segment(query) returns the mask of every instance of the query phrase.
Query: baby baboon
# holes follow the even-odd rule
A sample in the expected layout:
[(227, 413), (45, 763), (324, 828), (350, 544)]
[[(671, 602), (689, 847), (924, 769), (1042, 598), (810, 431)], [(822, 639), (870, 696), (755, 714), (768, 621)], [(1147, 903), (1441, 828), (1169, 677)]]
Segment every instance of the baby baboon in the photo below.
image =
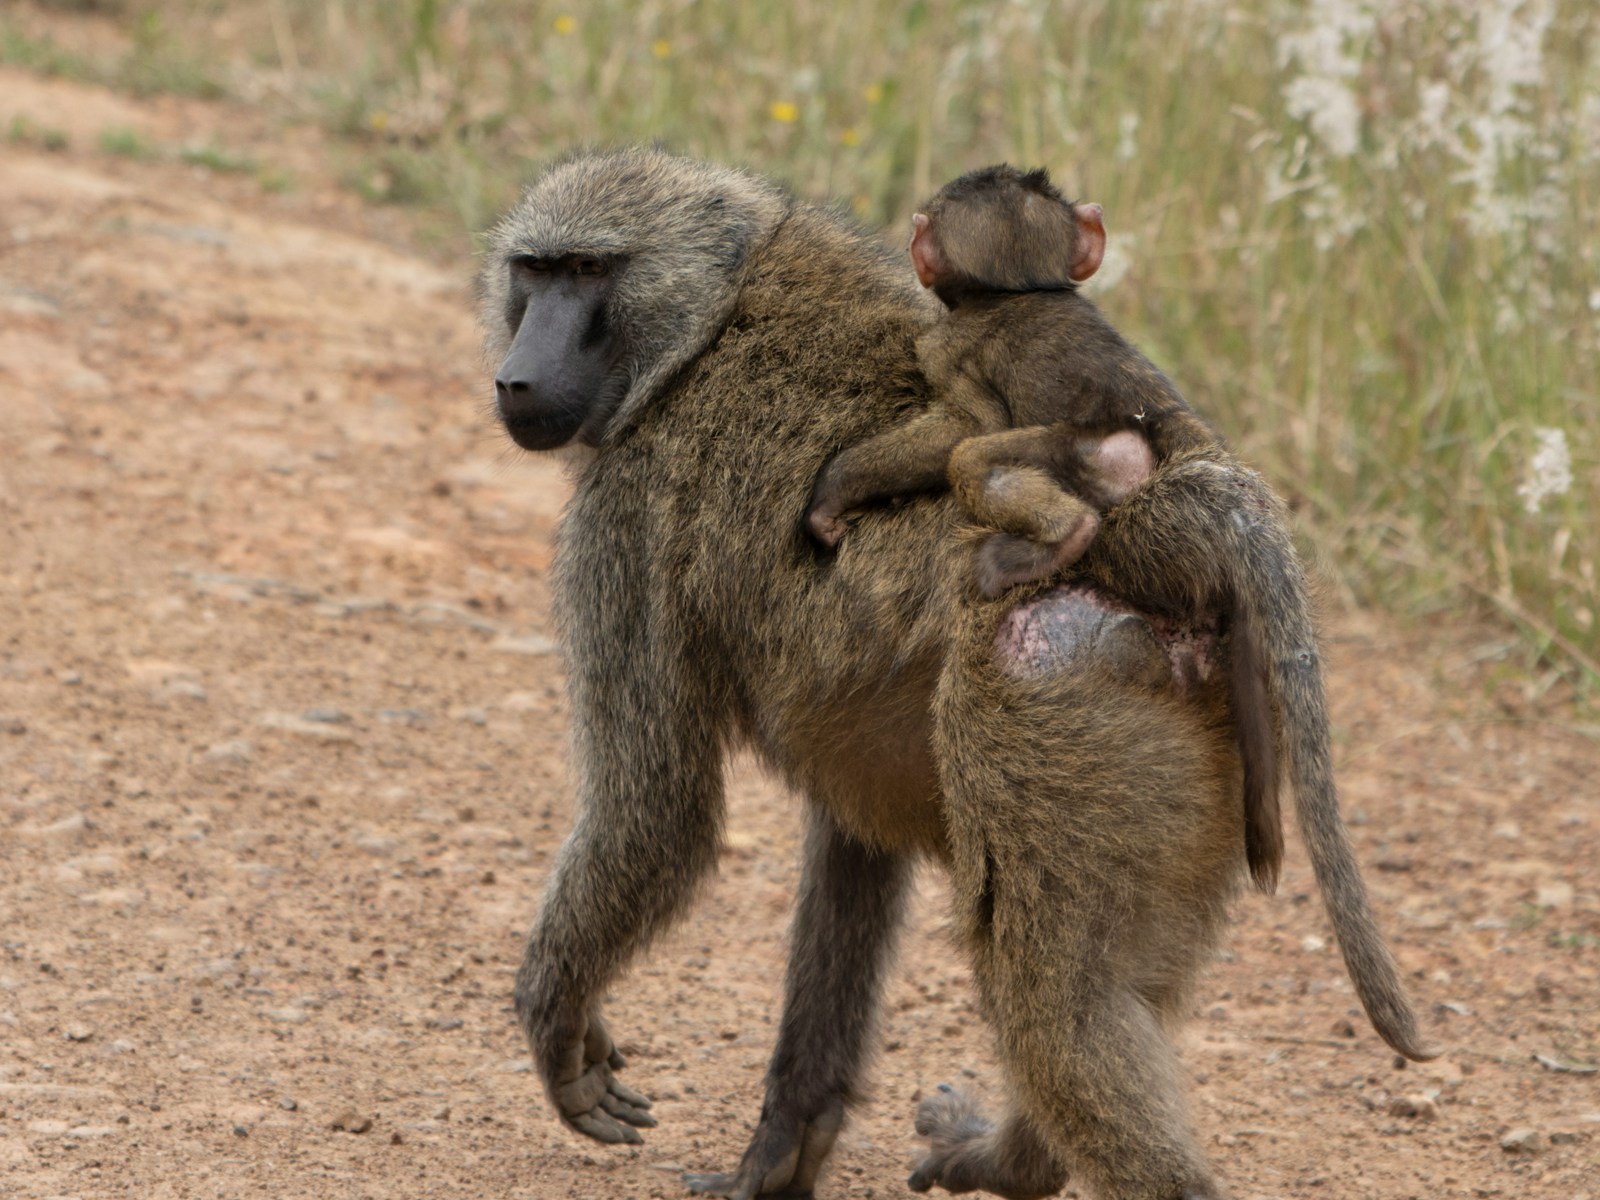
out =
[[(1163, 373), (1126, 341), (1076, 288), (1100, 267), (1106, 243), (1101, 206), (1066, 201), (1042, 169), (1026, 172), (1004, 165), (974, 171), (946, 185), (915, 218), (910, 251), (917, 277), (947, 308), (946, 316), (918, 339), (918, 357), (937, 397), (932, 410), (834, 457), (818, 478), (808, 518), (809, 528), (826, 546), (835, 544), (845, 528), (843, 514), (869, 502), (949, 484), (978, 524), (999, 532), (982, 542), (975, 558), (981, 593), (990, 598), (1019, 583), (1047, 577), (1077, 560), (1094, 540), (1101, 512), (1126, 498), (1156, 464), (1189, 452), (1222, 453), (1221, 444)], [(1231, 590), (1205, 598), (1208, 606), (1224, 605), (1234, 624), (1229, 644), (1235, 729), (1244, 765), (1246, 853), (1253, 877), (1264, 892), (1274, 890), (1283, 854), (1278, 761), (1264, 636), (1249, 595)]]
[[(949, 863), (981, 983), (994, 1008), (1025, 1142), (938, 1126), (943, 1162), (918, 1173), (920, 1182), (997, 1181), (1076, 1169), (1099, 1181), (1108, 1200), (1215, 1194), (1210, 1173), (1190, 1139), (1162, 1025), (1206, 951), (1238, 876), (1237, 770), (1223, 685), (1206, 671), (1206, 635), (1190, 639), (1194, 686), (1153, 689), (1122, 669), (1110, 589), (1121, 559), (1152, 589), (1148, 527), (1202, 528), (1245, 493), (1225, 467), (1171, 462), (1105, 519), (1078, 586), (977, 604), (962, 584), (969, 556), (954, 503), (933, 494), (863, 518), (835, 556), (818, 556), (798, 521), (818, 471), (836, 447), (864, 441), (931, 402), (914, 349), (933, 314), (887, 254), (839, 219), (749, 175), (649, 150), (578, 156), (547, 171), (491, 234), (480, 279), (481, 313), (503, 422), (526, 448), (580, 447), (554, 568), (556, 612), (568, 668), (578, 800), (575, 826), (556, 860), (517, 980), (515, 1002), (541, 1077), (562, 1121), (600, 1142), (639, 1142), (649, 1102), (616, 1078), (622, 1063), (600, 1013), (601, 997), (636, 952), (682, 913), (716, 859), (723, 818), (722, 759), (732, 745), (749, 744), (807, 801), (808, 829), (783, 1012), (759, 1123), (736, 1171), (689, 1176), (694, 1191), (731, 1197), (808, 1196), (858, 1091), (878, 997), (913, 862), (921, 854)], [(1403, 1053), (1419, 1054), (1410, 1012), (1377, 933), (1334, 809), (1335, 927), (1369, 938), (1350, 966), (1382, 1036)], [(1011, 637), (1016, 612), (1037, 613), (1038, 637)], [(1104, 1152), (1084, 1141), (1089, 1127), (1104, 1132)]]
[(810, 529), (824, 545), (834, 545), (844, 530), (843, 514), (869, 503), (950, 484), (978, 524), (1010, 534), (1005, 543), (986, 543), (978, 558), (981, 591), (991, 599), (1010, 586), (1052, 574), (1082, 556), (1098, 525), (1097, 512), (1121, 500), (1149, 473), (1138, 465), (1095, 461), (1092, 451), (1105, 436), (1130, 429), (1146, 439), (1157, 463), (1182, 450), (1215, 448), (1218, 441), (1165, 376), (1128, 343), (1076, 289), (1100, 267), (1106, 243), (1101, 206), (1067, 202), (1042, 169), (1025, 173), (1004, 164), (970, 173), (945, 186), (915, 218), (910, 253), (919, 282), (936, 293), (948, 313), (918, 341), (918, 356), (937, 397), (929, 413), (835, 456), (818, 480), (809, 515)]

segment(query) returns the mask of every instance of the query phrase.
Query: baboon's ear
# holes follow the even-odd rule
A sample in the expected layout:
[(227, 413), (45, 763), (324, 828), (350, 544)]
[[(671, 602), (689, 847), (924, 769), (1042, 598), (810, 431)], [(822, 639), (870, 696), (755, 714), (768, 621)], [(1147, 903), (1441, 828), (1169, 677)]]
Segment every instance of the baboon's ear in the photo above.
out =
[(914, 229), (910, 244), (910, 252), (915, 272), (920, 283), (924, 288), (932, 287), (939, 278), (946, 273), (945, 264), (934, 237), (930, 218), (922, 213), (915, 213), (912, 218)]
[(1103, 224), (1103, 208), (1097, 203), (1081, 203), (1073, 206), (1078, 229), (1077, 251), (1070, 272), (1070, 278), (1075, 282), (1083, 282), (1092, 276), (1098, 269), (1103, 259), (1106, 241), (1106, 236)]

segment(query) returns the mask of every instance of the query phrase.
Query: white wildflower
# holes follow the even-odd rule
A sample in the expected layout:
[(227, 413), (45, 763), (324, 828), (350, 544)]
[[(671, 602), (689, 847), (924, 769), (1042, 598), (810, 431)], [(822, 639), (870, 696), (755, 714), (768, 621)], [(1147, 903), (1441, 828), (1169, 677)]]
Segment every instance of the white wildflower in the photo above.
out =
[(1540, 427), (1534, 430), (1539, 446), (1529, 463), (1528, 479), (1517, 489), (1517, 494), (1524, 498), (1526, 513), (1538, 514), (1545, 497), (1564, 495), (1573, 484), (1570, 453), (1564, 430), (1558, 428)]
[(1418, 112), (1414, 123), (1415, 144), (1418, 151), (1433, 146), (1451, 146), (1454, 140), (1447, 119), (1453, 89), (1447, 81), (1424, 81), (1418, 90)]
[(1285, 91), (1285, 106), (1291, 117), (1308, 120), (1312, 130), (1325, 150), (1335, 157), (1351, 157), (1360, 147), (1361, 116), (1357, 99), (1347, 84), (1336, 78), (1305, 75), (1291, 81)]
[(1125, 162), (1133, 160), (1137, 155), (1136, 136), (1141, 118), (1137, 112), (1129, 111), (1122, 114), (1119, 119), (1119, 137), (1115, 153), (1118, 160)]

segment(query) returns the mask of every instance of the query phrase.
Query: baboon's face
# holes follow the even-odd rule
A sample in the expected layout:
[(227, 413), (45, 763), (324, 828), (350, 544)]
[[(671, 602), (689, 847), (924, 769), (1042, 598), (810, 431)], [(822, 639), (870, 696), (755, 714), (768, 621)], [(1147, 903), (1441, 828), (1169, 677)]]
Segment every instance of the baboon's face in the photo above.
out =
[(552, 450), (576, 439), (596, 445), (626, 388), (621, 372), (618, 340), (608, 307), (621, 261), (585, 254), (544, 257), (515, 253), (506, 262), (509, 286), (505, 318), (514, 338), (495, 378), (498, 415), (515, 443), (528, 450)]

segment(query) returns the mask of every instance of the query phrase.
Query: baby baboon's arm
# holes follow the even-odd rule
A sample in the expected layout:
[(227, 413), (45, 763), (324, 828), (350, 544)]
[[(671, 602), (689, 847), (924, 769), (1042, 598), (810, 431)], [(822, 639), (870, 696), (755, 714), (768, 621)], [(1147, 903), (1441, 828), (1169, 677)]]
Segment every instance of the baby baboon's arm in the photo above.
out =
[(941, 391), (939, 407), (840, 452), (827, 463), (814, 486), (806, 524), (813, 537), (824, 546), (833, 547), (846, 530), (843, 514), (866, 505), (914, 493), (942, 490), (946, 485), (948, 460), (953, 447), (969, 437), (1004, 425), (992, 396), (975, 381), (958, 376)]

